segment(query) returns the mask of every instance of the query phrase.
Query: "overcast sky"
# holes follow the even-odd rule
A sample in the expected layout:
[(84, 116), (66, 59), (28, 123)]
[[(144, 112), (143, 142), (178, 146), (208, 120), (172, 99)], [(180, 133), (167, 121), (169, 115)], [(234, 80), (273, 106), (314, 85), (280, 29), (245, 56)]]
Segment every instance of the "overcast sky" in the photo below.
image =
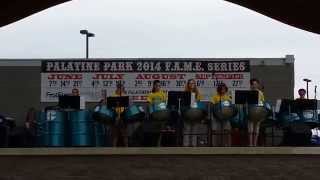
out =
[(0, 58), (81, 58), (85, 56), (85, 45), (84, 37), (79, 34), (79, 29), (87, 29), (95, 33), (96, 37), (90, 40), (90, 56), (95, 58), (126, 57), (201, 57), (215, 58), (236, 57), (283, 57), (287, 54), (295, 54), (296, 88), (305, 87), (304, 78), (311, 78), (313, 81), (311, 85), (312, 92), (315, 84), (320, 85), (319, 56), (320, 45), (319, 36), (284, 24), (242, 7), (220, 0), (73, 0), (73, 1), (54, 7), (7, 26), (0, 28)]

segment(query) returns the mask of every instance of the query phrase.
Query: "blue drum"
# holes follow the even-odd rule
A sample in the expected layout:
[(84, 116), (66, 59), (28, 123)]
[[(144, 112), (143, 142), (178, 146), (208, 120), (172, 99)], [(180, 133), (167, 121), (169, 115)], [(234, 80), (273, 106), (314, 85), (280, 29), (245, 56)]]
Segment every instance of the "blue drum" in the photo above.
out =
[(158, 104), (153, 104), (149, 106), (149, 113), (150, 111), (152, 121), (162, 122), (166, 122), (170, 120), (171, 118), (171, 112), (167, 107), (166, 103), (156, 103)]
[(65, 146), (65, 122), (66, 116), (65, 112), (61, 111), (52, 110), (48, 110), (47, 112), (46, 110), (46, 115), (45, 119), (46, 121), (44, 125), (42, 126), (44, 134), (44, 144), (45, 146), (54, 147), (61, 147)]
[(93, 119), (97, 121), (108, 125), (113, 124), (114, 124), (115, 120), (115, 114), (113, 110), (108, 109), (106, 105), (102, 105), (98, 111), (93, 113)]
[(213, 113), (216, 118), (221, 121), (227, 121), (234, 117), (237, 113), (237, 109), (236, 108), (231, 102), (232, 101), (223, 101), (219, 103), (213, 105)]
[(199, 121), (204, 120), (207, 115), (207, 107), (205, 103), (201, 102), (197, 102), (193, 104), (188, 108), (184, 109), (182, 114), (185, 121), (190, 123), (195, 122), (201, 122)]
[(74, 111), (70, 112), (69, 121), (70, 119), (71, 142), (71, 146), (92, 146), (94, 145), (93, 140), (93, 121), (92, 121), (90, 112), (85, 110), (81, 110), (83, 111)]
[(133, 105), (129, 107), (125, 112), (125, 122), (128, 123), (133, 123), (138, 121), (142, 121), (144, 119), (145, 115), (145, 111), (143, 107), (141, 106)]

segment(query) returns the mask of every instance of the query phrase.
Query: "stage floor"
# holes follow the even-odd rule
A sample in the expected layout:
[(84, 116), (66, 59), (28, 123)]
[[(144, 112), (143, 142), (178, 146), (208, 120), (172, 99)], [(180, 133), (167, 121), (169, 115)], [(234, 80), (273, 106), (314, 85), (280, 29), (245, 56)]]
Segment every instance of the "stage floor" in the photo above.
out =
[(114, 155), (121, 156), (131, 156), (137, 155), (141, 156), (146, 155), (196, 155), (261, 155), (320, 155), (320, 147), (154, 147), (150, 148), (144, 147), (117, 148), (93, 147), (76, 147), (72, 148), (0, 148), (0, 156), (92, 156), (110, 156)]
[(320, 158), (320, 147), (211, 147), (203, 147), (187, 148), (179, 147), (131, 148), (91, 148), (0, 148), (0, 179), (21, 180), (62, 180), (109, 179), (116, 180), (121, 179), (162, 179), (171, 180), (201, 179), (208, 180), (253, 179), (265, 180), (276, 179), (300, 179), (319, 180)]

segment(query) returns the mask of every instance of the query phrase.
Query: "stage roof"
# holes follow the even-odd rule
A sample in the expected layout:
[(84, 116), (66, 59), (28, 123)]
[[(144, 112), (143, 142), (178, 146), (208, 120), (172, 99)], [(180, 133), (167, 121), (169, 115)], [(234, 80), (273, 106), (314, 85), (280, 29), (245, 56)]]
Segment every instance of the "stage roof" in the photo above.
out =
[[(226, 0), (226, 1), (234, 3), (244, 7), (246, 7), (260, 13), (292, 26), (312, 32), (320, 34), (320, 23), (318, 22), (320, 15), (319, 10), (320, 12), (320, 1), (314, 0), (310, 1), (298, 0)], [(4, 26), (17, 21), (21, 19), (56, 5), (66, 2), (71, 0), (1, 0), (0, 11), (1, 12), (0, 19), (0, 27)]]

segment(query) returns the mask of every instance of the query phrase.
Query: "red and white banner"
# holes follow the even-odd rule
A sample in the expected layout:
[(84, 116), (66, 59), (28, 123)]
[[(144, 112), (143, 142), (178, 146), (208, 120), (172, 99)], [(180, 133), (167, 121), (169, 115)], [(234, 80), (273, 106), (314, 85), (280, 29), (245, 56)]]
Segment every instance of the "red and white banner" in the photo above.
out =
[(220, 61), (207, 61), (196, 59), (189, 59), (184, 61), (173, 59), (148, 59), (122, 60), (116, 59), (118, 61), (112, 60), (86, 61), (42, 61), (41, 84), (41, 102), (57, 102), (59, 95), (70, 94), (72, 89), (76, 88), (80, 90), (80, 94), (85, 97), (86, 101), (93, 102), (99, 101), (103, 96), (103, 92), (107, 91), (107, 96), (111, 96), (115, 90), (116, 84), (120, 82), (124, 85), (127, 95), (131, 96), (133, 100), (140, 101), (144, 101), (146, 95), (152, 90), (152, 84), (154, 80), (160, 80), (163, 89), (167, 91), (183, 91), (186, 83), (188, 79), (195, 79), (198, 87), (205, 100), (209, 100), (211, 96), (215, 93), (217, 85), (223, 82), (229, 87), (229, 90), (242, 90), (249, 89), (250, 73), (250, 66), (249, 61), (224, 60)]

